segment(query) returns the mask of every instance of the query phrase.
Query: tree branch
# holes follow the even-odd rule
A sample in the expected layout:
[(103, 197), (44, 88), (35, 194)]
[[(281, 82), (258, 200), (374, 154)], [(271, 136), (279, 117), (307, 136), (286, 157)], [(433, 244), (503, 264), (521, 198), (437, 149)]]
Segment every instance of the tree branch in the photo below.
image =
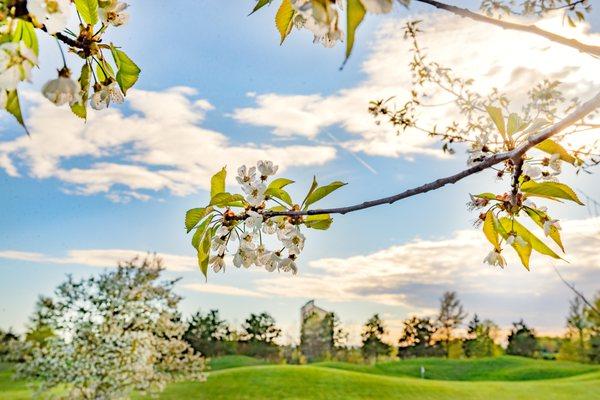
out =
[(576, 49), (582, 52), (587, 53), (596, 57), (600, 57), (600, 46), (596, 46), (580, 42), (574, 39), (569, 39), (557, 34), (543, 30), (535, 25), (526, 25), (497, 19), (473, 12), (467, 9), (458, 7), (433, 0), (415, 0), (415, 1), (428, 4), (439, 9), (445, 10), (459, 16), (494, 25), (506, 29), (521, 31), (538, 35), (554, 42), (562, 44)]
[(554, 267), (555, 272), (564, 284), (577, 296), (589, 307), (589, 309), (595, 313), (600, 316), (600, 310), (594, 306), (594, 304), (589, 301), (581, 292), (576, 289), (574, 285), (565, 280), (561, 273), (560, 273), (556, 267)]
[(538, 133), (529, 137), (526, 142), (510, 151), (495, 154), (486, 158), (481, 162), (474, 166), (453, 175), (433, 181), (391, 196), (364, 202), (360, 204), (345, 207), (299, 211), (265, 211), (263, 215), (267, 218), (278, 216), (290, 216), (294, 217), (301, 216), (331, 214), (344, 214), (369, 208), (385, 204), (392, 204), (397, 201), (420, 194), (441, 188), (449, 184), (453, 184), (469, 176), (487, 169), (499, 163), (509, 159), (518, 160), (531, 148), (567, 128), (583, 118), (595, 110), (600, 107), (600, 92), (596, 96), (584, 103), (560, 121), (542, 130)]

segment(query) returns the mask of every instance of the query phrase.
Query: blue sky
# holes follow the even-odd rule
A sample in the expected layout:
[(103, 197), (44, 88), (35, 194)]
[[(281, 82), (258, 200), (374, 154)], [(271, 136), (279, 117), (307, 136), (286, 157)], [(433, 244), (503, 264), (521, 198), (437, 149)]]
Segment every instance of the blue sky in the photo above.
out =
[[(501, 272), (480, 263), (488, 250), (470, 224), (476, 216), (464, 207), (469, 192), (504, 189), (486, 173), (439, 191), (393, 205), (336, 218), (329, 232), (310, 232), (297, 277), (228, 268), (225, 274), (211, 275), (207, 285), (193, 264), (194, 252), (182, 227), (185, 210), (206, 203), (208, 177), (226, 163), (232, 172), (240, 163), (273, 157), (283, 166), (283, 175), (297, 181), (292, 193), (301, 196), (315, 173), (321, 181), (340, 180), (350, 183), (321, 204), (342, 205), (391, 194), (464, 168), (464, 148), (459, 147), (455, 158), (440, 158), (439, 145), (414, 135), (398, 136), (376, 130), (367, 111), (368, 101), (386, 94), (406, 95), (408, 77), (406, 44), (399, 37), (402, 19), (416, 17), (425, 19), (429, 53), (479, 80), (482, 91), (498, 85), (513, 95), (517, 105), (534, 81), (556, 77), (565, 82), (565, 93), (586, 96), (600, 86), (594, 59), (526, 35), (503, 31), (432, 12), (429, 8), (415, 6), (408, 12), (398, 7), (389, 17), (370, 17), (361, 28), (355, 52), (343, 71), (338, 70), (343, 58), (343, 48), (326, 49), (312, 44), (310, 34), (297, 31), (280, 47), (273, 23), (274, 6), (248, 18), (249, 1), (181, 1), (174, 3), (131, 1), (131, 23), (110, 35), (143, 69), (140, 81), (124, 105), (93, 116), (86, 126), (42, 100), (36, 92), (53, 73), (59, 59), (53, 43), (46, 40), (32, 84), (24, 85), (26, 114), (33, 134), (31, 140), (4, 114), (0, 119), (0, 155), (10, 158), (14, 171), (0, 162), (0, 327), (22, 331), (38, 294), (49, 294), (68, 272), (80, 277), (98, 272), (100, 266), (111, 267), (116, 259), (137, 253), (159, 252), (176, 266), (168, 275), (184, 277), (178, 289), (184, 297), (183, 313), (217, 308), (235, 324), (251, 312), (270, 311), (293, 339), (296, 335), (299, 307), (310, 298), (338, 313), (352, 331), (372, 313), (381, 312), (396, 333), (401, 319), (413, 313), (432, 313), (443, 290), (458, 290), (468, 310), (493, 319), (504, 327), (521, 316), (544, 331), (555, 332), (563, 328), (569, 295), (544, 259), (529, 273), (515, 263)], [(591, 255), (600, 242), (599, 223), (585, 208), (565, 205), (553, 209), (565, 224), (564, 233), (573, 255), (572, 262), (559, 267), (590, 295), (596, 289), (600, 272)], [(564, 179), (591, 196), (600, 199), (597, 175), (578, 176), (566, 171)], [(599, 41), (597, 34), (572, 31), (590, 41)], [(598, 12), (591, 16), (591, 32), (598, 31)], [(449, 110), (426, 118), (452, 118)], [(554, 19), (549, 26), (563, 30)], [(469, 41), (470, 48), (456, 44)]]

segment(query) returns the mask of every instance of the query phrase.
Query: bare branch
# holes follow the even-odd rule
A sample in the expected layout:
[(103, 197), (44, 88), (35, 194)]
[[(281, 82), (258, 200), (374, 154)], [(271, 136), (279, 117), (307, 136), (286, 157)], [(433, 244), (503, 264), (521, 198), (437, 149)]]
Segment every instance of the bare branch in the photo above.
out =
[(594, 304), (587, 299), (581, 292), (576, 289), (574, 285), (565, 280), (556, 267), (554, 267), (555, 272), (564, 284), (577, 296), (589, 307), (589, 309), (595, 313), (600, 316), (600, 310), (594, 306)]
[(538, 133), (529, 137), (526, 142), (512, 150), (492, 155), (476, 165), (453, 175), (443, 178), (438, 179), (429, 183), (413, 188), (392, 196), (364, 202), (360, 204), (344, 207), (325, 209), (319, 209), (300, 211), (264, 211), (264, 217), (267, 218), (278, 216), (290, 216), (294, 217), (306, 215), (344, 214), (386, 204), (392, 204), (397, 201), (420, 194), (441, 188), (449, 184), (455, 183), (469, 176), (487, 169), (499, 163), (509, 159), (518, 160), (531, 148), (567, 128), (583, 118), (595, 110), (600, 107), (600, 92), (596, 96), (584, 103), (560, 121), (542, 130)]
[(521, 31), (538, 35), (554, 42), (574, 48), (582, 52), (587, 53), (596, 57), (600, 57), (600, 46), (596, 46), (580, 42), (574, 39), (569, 39), (557, 34), (543, 30), (535, 25), (527, 25), (501, 20), (470, 11), (470, 10), (443, 3), (433, 0), (415, 0), (415, 1), (428, 4), (439, 9), (448, 11), (459, 16), (494, 25), (506, 29)]

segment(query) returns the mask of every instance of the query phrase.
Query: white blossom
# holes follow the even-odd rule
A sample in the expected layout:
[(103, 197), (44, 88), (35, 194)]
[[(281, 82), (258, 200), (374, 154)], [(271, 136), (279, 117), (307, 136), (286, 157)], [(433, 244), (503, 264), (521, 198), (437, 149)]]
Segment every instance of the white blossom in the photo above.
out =
[(558, 220), (554, 219), (550, 220), (548, 220), (543, 223), (543, 228), (545, 236), (549, 236), (553, 230), (553, 229), (560, 230), (561, 230), (561, 227)]
[(256, 235), (252, 232), (246, 232), (241, 236), (240, 241), (240, 249), (243, 251), (252, 251), (256, 250), (257, 244), (256, 246), (255, 239)]
[(243, 165), (237, 169), (238, 174), (236, 177), (237, 182), (244, 188), (248, 188), (252, 186), (256, 179), (256, 168), (254, 167), (247, 168), (247, 166)]
[(243, 267), (248, 269), (255, 261), (255, 252), (251, 250), (249, 251), (245, 251), (241, 247), (235, 255), (234, 254), (233, 263), (237, 268)]
[(225, 265), (224, 259), (222, 255), (215, 255), (217, 256), (212, 256), (209, 262), (212, 268), (215, 273), (219, 272), (222, 269), (224, 269)]
[(393, 4), (393, 0), (360, 0), (363, 5), (367, 11), (375, 14), (388, 13), (392, 10)]
[(64, 69), (59, 72), (59, 77), (49, 81), (42, 87), (42, 92), (45, 97), (53, 103), (59, 106), (66, 104), (72, 105), (80, 101), (80, 88), (79, 84), (72, 80), (69, 76), (70, 72), (66, 69)]
[(267, 219), (269, 220), (263, 222), (262, 227), (262, 232), (269, 235), (275, 234), (277, 230), (277, 223), (273, 220), (275, 219)]
[(536, 180), (542, 177), (542, 171), (538, 166), (532, 165), (528, 163), (528, 164), (525, 165), (523, 169), (523, 173), (533, 180)]
[(37, 58), (33, 51), (22, 41), (17, 43), (13, 42), (8, 42), (0, 44), (0, 90), (12, 90), (16, 89), (18, 83), (23, 80), (29, 80), (31, 75), (31, 70), (37, 63)]
[(243, 187), (243, 190), (247, 193), (246, 200), (251, 206), (255, 207), (259, 207), (265, 200), (265, 196), (266, 186), (262, 183), (255, 183), (255, 184), (246, 188)]
[(305, 236), (301, 233), (298, 227), (289, 223), (286, 223), (283, 228), (278, 231), (278, 237), (288, 251), (290, 255), (299, 255), (303, 249), (305, 240)]
[(95, 88), (95, 92), (92, 96), (90, 103), (93, 109), (97, 110), (101, 110), (108, 107), (111, 101), (115, 103), (120, 104), (124, 102), (124, 96), (120, 88), (117, 83), (113, 81), (107, 84), (102, 84)]
[(506, 261), (502, 255), (500, 255), (502, 254), (495, 249), (491, 251), (490, 251), (486, 257), (485, 256), (484, 262), (487, 263), (492, 266), (499, 266), (503, 268), (506, 266)]
[(264, 266), (267, 271), (272, 272), (278, 268), (282, 260), (280, 256), (277, 252), (265, 252), (260, 258), (260, 264)]
[(326, 47), (332, 47), (338, 41), (342, 41), (342, 32), (339, 28), (338, 23), (339, 18), (338, 5), (341, 3), (328, 1), (322, 3), (309, 0), (291, 0), (292, 5), (296, 12), (296, 16), (293, 24), (298, 28), (305, 28), (311, 31), (314, 36), (314, 42), (320, 42)]
[(38, 21), (44, 25), (49, 34), (54, 34), (63, 30), (66, 28), (70, 16), (71, 8), (71, 0), (27, 0), (27, 9)]
[(129, 18), (129, 14), (124, 11), (130, 6), (126, 3), (115, 0), (110, 0), (108, 5), (99, 9), (99, 15), (102, 21), (107, 24), (110, 24), (116, 27), (123, 25), (128, 22)]
[(274, 165), (272, 161), (261, 161), (263, 160), (257, 162), (257, 168), (261, 175), (261, 177), (266, 177), (274, 175), (277, 171), (279, 166), (275, 165)]
[(250, 210), (246, 212), (247, 216), (246, 221), (245, 219), (246, 226), (247, 226), (251, 229), (258, 231), (260, 230), (263, 223), (263, 216), (257, 212), (255, 211)]
[(6, 91), (2, 89), (0, 89), (0, 108), (5, 108), (7, 104), (8, 97)]
[(528, 244), (521, 236), (514, 234), (512, 234), (508, 236), (507, 240), (507, 244), (512, 245), (516, 244), (522, 247), (526, 247)]
[(549, 167), (554, 170), (555, 174), (559, 174), (562, 170), (562, 161), (560, 157), (560, 154), (556, 153), (550, 157), (549, 162)]
[(293, 258), (289, 257), (284, 259), (280, 262), (279, 267), (282, 271), (287, 272), (292, 272), (293, 275), (297, 274), (297, 267), (295, 262)]

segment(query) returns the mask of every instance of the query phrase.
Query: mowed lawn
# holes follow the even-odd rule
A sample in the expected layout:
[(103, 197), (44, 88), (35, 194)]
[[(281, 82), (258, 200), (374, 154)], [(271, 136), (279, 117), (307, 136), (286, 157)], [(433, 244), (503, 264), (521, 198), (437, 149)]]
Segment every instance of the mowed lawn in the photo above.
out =
[[(464, 360), (425, 359), (381, 363), (373, 366), (357, 365), (342, 363), (321, 363), (303, 366), (285, 365), (266, 365), (262, 362), (251, 358), (235, 356), (216, 359), (211, 362), (211, 369), (206, 383), (187, 382), (170, 385), (159, 399), (324, 399), (328, 400), (347, 399), (480, 399), (484, 400), (501, 399), (600, 399), (600, 367), (584, 364), (535, 360), (513, 357), (500, 357), (492, 359)], [(9, 369), (6, 365), (0, 372), (0, 399), (28, 399), (31, 395), (24, 382), (11, 382)], [(421, 365), (425, 366), (428, 379), (419, 379), (419, 370)]]

